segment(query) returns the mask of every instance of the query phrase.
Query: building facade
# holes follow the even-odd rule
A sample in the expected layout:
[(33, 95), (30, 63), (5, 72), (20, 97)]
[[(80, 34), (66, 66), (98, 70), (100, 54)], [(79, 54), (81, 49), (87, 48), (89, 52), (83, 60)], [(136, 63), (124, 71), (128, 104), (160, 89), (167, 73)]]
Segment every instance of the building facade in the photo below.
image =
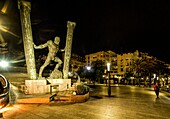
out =
[[(110, 51), (103, 51), (90, 54), (86, 55), (85, 56), (86, 66), (91, 66), (91, 65), (93, 61), (102, 60), (104, 63), (105, 61), (105, 67), (108, 62), (111, 63), (111, 69), (110, 74), (111, 78), (118, 77), (124, 77), (125, 74), (127, 70), (130, 70), (130, 65), (132, 64), (133, 60), (137, 59), (139, 56), (139, 52), (137, 50), (133, 53), (117, 54), (115, 52), (108, 50)], [(105, 72), (106, 74), (106, 71)]]

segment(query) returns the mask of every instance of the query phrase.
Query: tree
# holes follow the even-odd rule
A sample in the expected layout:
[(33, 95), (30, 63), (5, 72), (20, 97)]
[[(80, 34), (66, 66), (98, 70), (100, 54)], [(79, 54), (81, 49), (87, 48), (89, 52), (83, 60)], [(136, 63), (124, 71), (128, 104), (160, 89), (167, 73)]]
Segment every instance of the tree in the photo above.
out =
[[(161, 61), (156, 59), (157, 58), (146, 56), (148, 55), (144, 54), (142, 56), (135, 60), (134, 61), (131, 66), (131, 67), (133, 70), (133, 72), (134, 76), (138, 78), (139, 80), (139, 87), (140, 85), (140, 78), (143, 77), (144, 79), (144, 87), (146, 84), (146, 77), (149, 77), (149, 87), (151, 87), (151, 82), (152, 74), (156, 74), (158, 75), (162, 74), (166, 72), (168, 72), (167, 69), (167, 68), (164, 62)], [(154, 78), (154, 82), (155, 84), (155, 80)]]
[(125, 77), (124, 82), (125, 84), (125, 80), (128, 81), (127, 84), (129, 82), (130, 84), (131, 78), (132, 76), (133, 78), (133, 72), (130, 70), (129, 70), (125, 72)]
[(164, 68), (162, 69), (162, 73), (163, 73), (166, 79), (165, 81), (165, 85), (168, 85), (169, 81), (168, 83), (168, 75), (170, 75), (170, 69), (169, 69), (167, 64), (164, 64)]
[(85, 68), (82, 66), (78, 68), (77, 73), (81, 78), (87, 77), (86, 76)]
[(166, 79), (166, 86), (168, 83), (168, 76), (170, 73), (170, 69), (169, 69), (167, 64), (165, 62), (158, 60), (157, 61), (158, 66), (157, 64), (158, 68), (157, 66), (158, 74), (164, 76)]
[(103, 83), (103, 76), (105, 67), (105, 63), (101, 60), (95, 60), (97, 61), (93, 61), (92, 64), (92, 69), (93, 73), (92, 76), (93, 80), (99, 82), (99, 83)]
[(133, 75), (137, 80), (138, 78), (138, 84), (140, 87), (140, 76), (142, 75), (140, 75), (143, 69), (142, 64), (142, 62), (143, 62), (141, 57), (139, 58), (135, 60), (134, 59), (130, 67), (130, 68), (134, 70), (130, 70), (133, 74)]

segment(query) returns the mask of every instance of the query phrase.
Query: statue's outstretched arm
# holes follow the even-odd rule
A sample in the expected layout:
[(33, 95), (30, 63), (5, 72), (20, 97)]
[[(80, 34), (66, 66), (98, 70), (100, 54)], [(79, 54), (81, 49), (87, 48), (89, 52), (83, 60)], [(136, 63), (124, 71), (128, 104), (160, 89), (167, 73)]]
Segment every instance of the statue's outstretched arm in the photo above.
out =
[(46, 44), (42, 44), (37, 46), (34, 44), (33, 44), (35, 49), (42, 49), (48, 46), (48, 42), (44, 43)]

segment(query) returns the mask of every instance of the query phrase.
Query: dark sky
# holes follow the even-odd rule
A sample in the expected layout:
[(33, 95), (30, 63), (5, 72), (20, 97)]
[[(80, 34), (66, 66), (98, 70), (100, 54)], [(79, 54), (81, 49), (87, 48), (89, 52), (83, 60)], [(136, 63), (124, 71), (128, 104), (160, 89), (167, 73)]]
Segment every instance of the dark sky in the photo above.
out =
[(66, 39), (67, 29), (67, 21), (71, 21), (76, 22), (76, 25), (73, 36), (72, 52), (77, 53), (81, 55), (92, 53), (105, 50), (103, 51), (111, 50), (117, 53), (124, 53), (133, 52), (136, 50), (149, 53), (149, 55), (153, 56), (170, 64), (170, 54), (169, 56), (170, 49), (169, 45), (170, 33), (170, 4), (164, 0), (59, 0), (31, 0), (31, 18), (33, 33), (33, 39), (36, 44), (42, 43), (57, 36), (61, 37), (61, 48), (64, 48)]

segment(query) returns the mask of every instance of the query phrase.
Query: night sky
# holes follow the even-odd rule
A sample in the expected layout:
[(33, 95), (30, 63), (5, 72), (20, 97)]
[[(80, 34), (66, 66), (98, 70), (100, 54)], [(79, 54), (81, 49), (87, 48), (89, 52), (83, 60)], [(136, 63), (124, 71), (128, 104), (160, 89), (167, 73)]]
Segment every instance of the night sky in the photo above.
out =
[[(33, 40), (37, 45), (45, 42), (50, 39), (52, 39), (56, 36), (59, 36), (61, 38), (60, 49), (64, 48), (66, 40), (67, 28), (67, 21), (77, 22), (75, 27), (73, 37), (72, 52), (83, 55), (100, 51), (104, 51), (111, 50), (119, 54), (122, 53), (134, 52), (136, 50), (143, 52), (149, 53), (149, 55), (156, 57), (161, 60), (170, 63), (170, 54), (169, 56), (170, 49), (169, 45), (170, 33), (170, 4), (164, 0), (59, 0), (28, 0), (31, 1), (31, 19), (33, 34)], [(13, 4), (15, 10), (11, 11), (16, 14), (13, 21), (18, 24), (20, 19), (17, 16), (19, 12), (17, 8), (17, 4)], [(15, 30), (20, 36), (19, 30)], [(10, 14), (10, 10), (9, 8), (8, 14)], [(7, 17), (10, 15), (6, 15)], [(19, 27), (16, 28), (19, 29)]]

